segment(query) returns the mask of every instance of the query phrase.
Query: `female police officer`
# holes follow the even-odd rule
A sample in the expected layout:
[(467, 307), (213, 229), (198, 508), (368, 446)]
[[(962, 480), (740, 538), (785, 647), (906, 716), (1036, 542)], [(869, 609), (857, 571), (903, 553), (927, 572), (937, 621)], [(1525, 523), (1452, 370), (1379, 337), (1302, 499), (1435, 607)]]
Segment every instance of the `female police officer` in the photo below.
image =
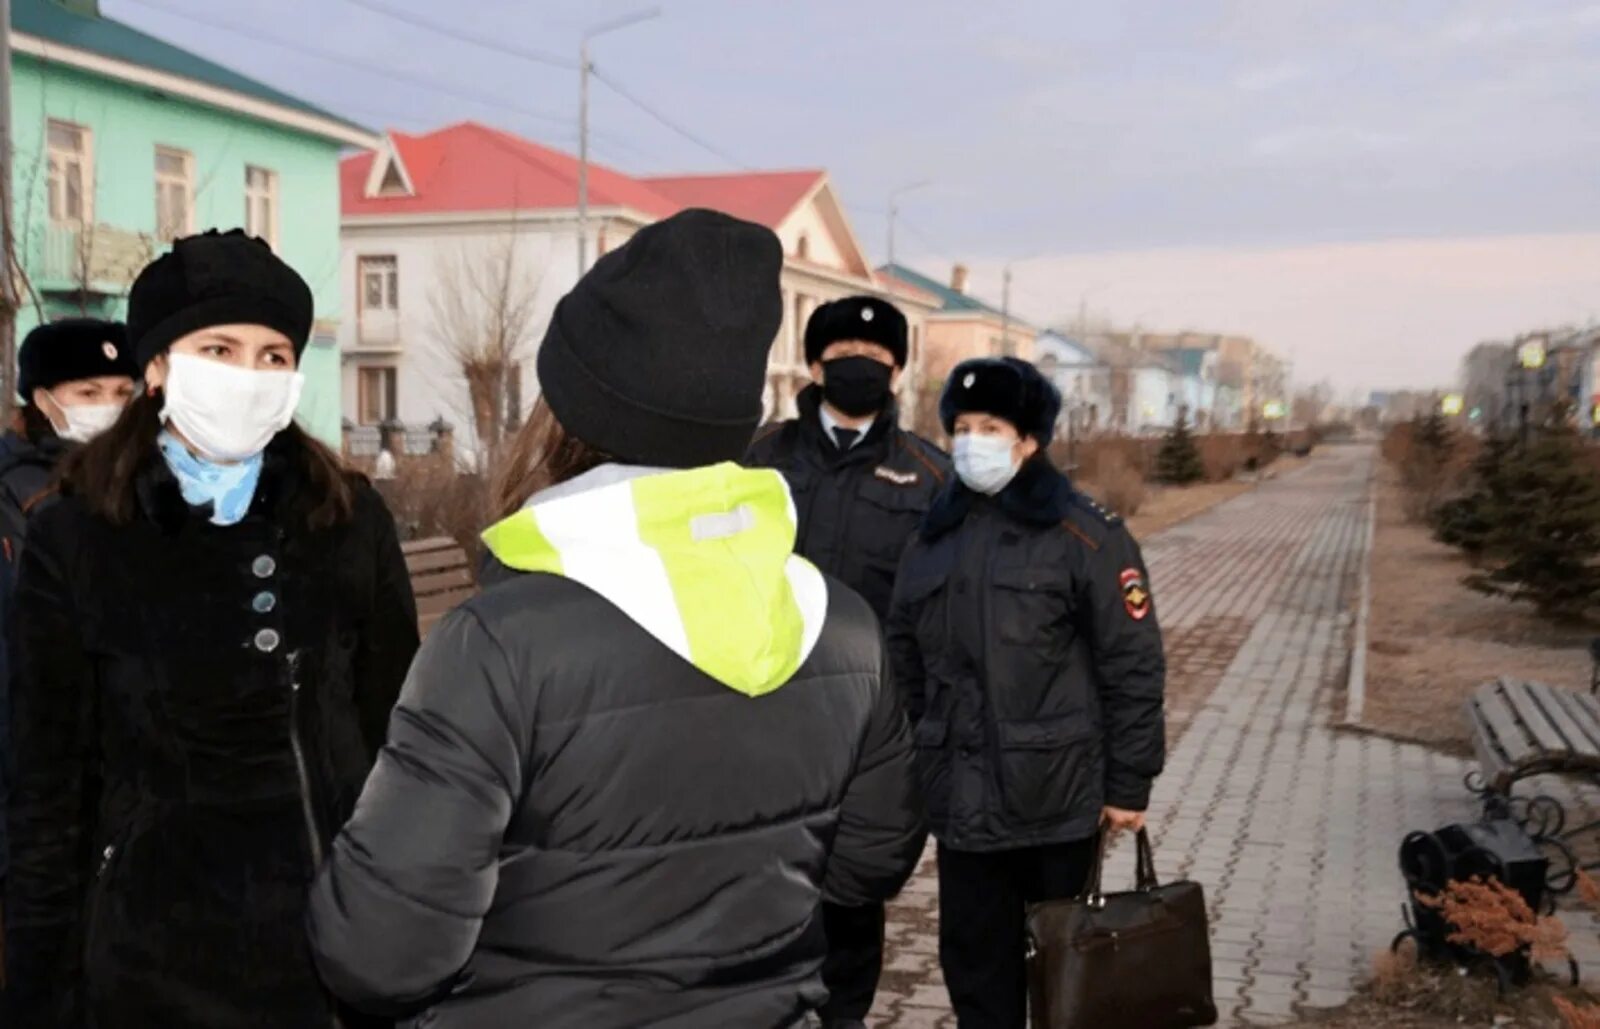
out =
[(940, 403), (941, 419), (953, 438), (956, 481), (939, 497), (902, 561), (888, 633), (894, 672), (915, 725), (915, 741), (931, 831), (939, 842), (941, 963), (962, 1029), (1021, 1029), (1026, 1019), (1024, 915), (1027, 902), (1074, 896), (1082, 890), (1101, 828), (1137, 828), (1164, 755), (1163, 696), (1164, 664), (1160, 635), (1139, 549), (1122, 522), (1076, 491), (1044, 455), (1061, 402), (1053, 386), (1028, 362), (1006, 358), (969, 361), (954, 369)]

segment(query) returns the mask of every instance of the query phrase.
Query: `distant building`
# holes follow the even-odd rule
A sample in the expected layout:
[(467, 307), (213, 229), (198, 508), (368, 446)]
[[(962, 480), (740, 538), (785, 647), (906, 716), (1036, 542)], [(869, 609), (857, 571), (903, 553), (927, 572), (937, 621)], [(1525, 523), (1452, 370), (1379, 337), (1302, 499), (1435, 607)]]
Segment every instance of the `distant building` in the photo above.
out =
[(1034, 341), (1034, 360), (1040, 370), (1058, 387), (1063, 401), (1059, 425), (1064, 434), (1083, 435), (1100, 431), (1109, 423), (1112, 409), (1111, 369), (1086, 342), (1053, 330), (1040, 333)]
[(943, 283), (903, 265), (895, 264), (878, 268), (879, 279), (911, 293), (933, 296), (939, 308), (927, 315), (925, 355), (921, 371), (921, 388), (938, 393), (951, 368), (967, 358), (1009, 355), (1031, 360), (1038, 330), (1015, 316), (968, 293), (968, 271), (964, 265), (954, 265), (949, 283)]
[(368, 130), (220, 65), (101, 15), (96, 0), (12, 0), (12, 136), (16, 198), (12, 213), (19, 262), (39, 300), (22, 304), (16, 327), (19, 337), (40, 321), (75, 315), (122, 319), (133, 276), (175, 238), (204, 230), (242, 228), (266, 239), (312, 286), (317, 320), (300, 368), (307, 378), (297, 418), (310, 432), (335, 445), (340, 435), (338, 331), (341, 309), (338, 269), (339, 156), (342, 148), (374, 146), (378, 138)]

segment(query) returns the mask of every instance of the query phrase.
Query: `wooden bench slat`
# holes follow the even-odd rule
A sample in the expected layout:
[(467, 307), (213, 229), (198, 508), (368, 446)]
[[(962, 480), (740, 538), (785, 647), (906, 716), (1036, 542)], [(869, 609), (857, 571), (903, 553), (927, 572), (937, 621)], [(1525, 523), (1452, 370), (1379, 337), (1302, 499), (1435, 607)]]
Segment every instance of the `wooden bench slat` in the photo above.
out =
[(1519, 765), (1536, 754), (1536, 750), (1531, 739), (1515, 718), (1501, 682), (1495, 682), (1480, 692), (1479, 710), (1511, 764)]
[(1575, 752), (1600, 759), (1600, 705), (1593, 697), (1566, 690), (1550, 690), (1550, 698), (1555, 709), (1551, 713), (1553, 721), (1573, 738)]
[(1483, 716), (1478, 697), (1474, 696), (1467, 704), (1469, 719), (1473, 727), (1472, 739), (1486, 785), (1492, 790), (1504, 792), (1511, 778), (1514, 767), (1510, 759), (1499, 746), (1495, 734)]
[(442, 550), (459, 549), (459, 545), (454, 538), (446, 536), (436, 536), (422, 539), (412, 540), (402, 542), (401, 547), (403, 553), (409, 555)]
[(1573, 747), (1582, 740), (1570, 741), (1552, 723), (1543, 708), (1543, 704), (1558, 703), (1558, 699), (1548, 696), (1550, 689), (1542, 685), (1501, 679), (1501, 690), (1522, 725), (1545, 756), (1555, 759), (1566, 758), (1585, 749), (1581, 746)]
[(413, 576), (430, 572), (454, 568), (468, 568), (469, 563), (466, 553), (459, 548), (448, 551), (434, 551), (408, 555), (405, 560), (408, 571)]
[(411, 580), (414, 595), (418, 597), (461, 590), (470, 590), (475, 586), (474, 578), (465, 566), (444, 571), (412, 576)]

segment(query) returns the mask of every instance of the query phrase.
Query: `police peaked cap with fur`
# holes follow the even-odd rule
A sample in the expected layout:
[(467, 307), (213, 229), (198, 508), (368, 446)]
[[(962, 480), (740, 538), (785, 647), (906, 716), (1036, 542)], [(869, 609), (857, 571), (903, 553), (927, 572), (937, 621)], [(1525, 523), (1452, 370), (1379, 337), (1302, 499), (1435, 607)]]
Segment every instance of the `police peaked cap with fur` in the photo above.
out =
[(871, 296), (855, 296), (826, 303), (815, 309), (806, 324), (804, 339), (806, 363), (811, 364), (820, 362), (824, 351), (832, 343), (845, 340), (857, 340), (880, 345), (892, 353), (896, 367), (905, 367), (908, 354), (908, 327), (906, 318), (893, 303)]
[(40, 325), (27, 334), (18, 352), (18, 394), (28, 401), (36, 389), (51, 389), (64, 382), (108, 376), (139, 378), (140, 374), (129, 345), (125, 326), (121, 323), (87, 318), (71, 318)]
[(972, 359), (957, 365), (950, 375), (940, 400), (939, 415), (945, 431), (952, 434), (957, 416), (963, 413), (983, 413), (1004, 419), (1014, 425), (1022, 436), (1033, 436), (1043, 447), (1051, 441), (1061, 406), (1061, 397), (1056, 387), (1031, 363), (1012, 357)]

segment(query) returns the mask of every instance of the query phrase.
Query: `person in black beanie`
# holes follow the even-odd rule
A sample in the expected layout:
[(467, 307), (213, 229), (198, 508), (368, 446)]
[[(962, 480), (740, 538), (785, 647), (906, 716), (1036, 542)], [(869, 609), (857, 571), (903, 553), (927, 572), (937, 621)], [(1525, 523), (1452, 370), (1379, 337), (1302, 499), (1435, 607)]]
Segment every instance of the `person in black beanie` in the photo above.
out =
[(130, 291), (127, 342), (145, 386), (111, 426), (63, 460), (59, 500), (33, 518), (17, 577), (12, 686), (13, 783), (6, 814), (12, 850), (5, 905), (7, 985), (0, 997), (0, 1024), (43, 1029), (240, 1029), (263, 1026), (354, 1028), (379, 1023), (339, 1009), (317, 978), (304, 932), (306, 890), (372, 763), (418, 636), (415, 606), (392, 520), (372, 487), (292, 423), (300, 361), (312, 324), (311, 291), (263, 242), (236, 231), (183, 238), (141, 272)]
[[(894, 392), (909, 358), (906, 317), (888, 300), (858, 295), (823, 304), (813, 312), (805, 328), (805, 354), (815, 383), (798, 396), (799, 417), (767, 427), (760, 433), (745, 458), (746, 465), (778, 469), (790, 484), (799, 512), (799, 552), (861, 594), (881, 622), (887, 617), (897, 563), (915, 528), (952, 473), (948, 457), (933, 444), (899, 425)], [(885, 912), (882, 904), (854, 907), (827, 904), (823, 912), (831, 947), (823, 975), (832, 996), (821, 1014), (827, 1027), (861, 1027), (873, 1003), (883, 963)]]
[(499, 493), (504, 518), (483, 534), (492, 561), (483, 592), (447, 617), (428, 637), (409, 678), (382, 756), (312, 895), (310, 933), (326, 982), (352, 1005), (443, 1029), (619, 1029), (636, 1026), (770, 1028), (800, 1025), (824, 999), (821, 899), (860, 906), (893, 894), (910, 873), (924, 840), (905, 721), (886, 677), (883, 647), (868, 605), (794, 553), (793, 499), (779, 474), (736, 466), (757, 424), (768, 353), (780, 321), (781, 246), (768, 228), (693, 209), (648, 227), (600, 260), (559, 303), (537, 359), (543, 396), (515, 443)]
[(888, 633), (894, 677), (912, 719), (931, 833), (938, 842), (940, 961), (958, 1023), (964, 1027), (1023, 1029), (1027, 1020), (1025, 922), (1027, 904), (1081, 894), (1102, 832), (1142, 830), (1150, 789), (1164, 762), (1164, 655), (1151, 589), (1140, 549), (1123, 522), (1078, 491), (1047, 457), (1061, 403), (1056, 389), (1033, 365), (1013, 357), (963, 361), (952, 371), (940, 402), (941, 421), (952, 436), (956, 480), (940, 496), (902, 559)]

